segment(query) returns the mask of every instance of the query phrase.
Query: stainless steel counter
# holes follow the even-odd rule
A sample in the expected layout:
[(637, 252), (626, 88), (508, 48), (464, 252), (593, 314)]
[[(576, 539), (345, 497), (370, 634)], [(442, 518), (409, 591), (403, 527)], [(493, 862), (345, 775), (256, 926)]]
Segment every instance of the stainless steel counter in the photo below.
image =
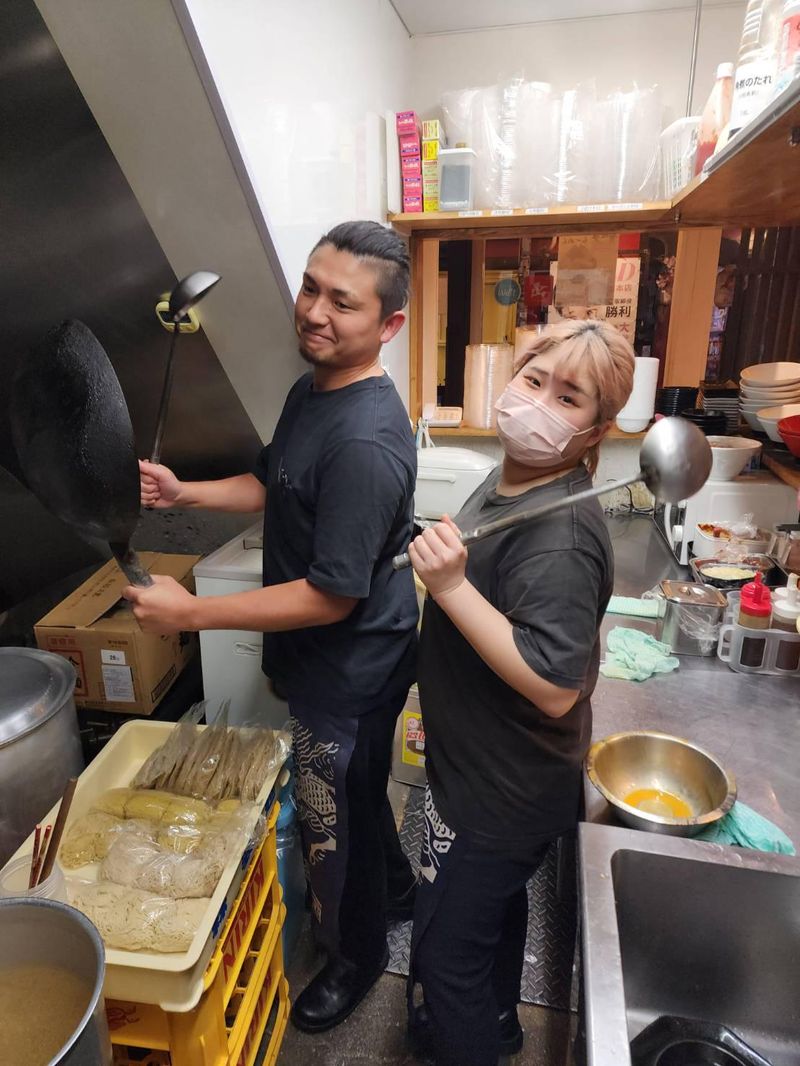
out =
[[(705, 658), (682, 656), (679, 670), (640, 683), (600, 678), (593, 698), (595, 738), (630, 729), (652, 729), (687, 737), (712, 751), (737, 778), (739, 798), (782, 828), (800, 849), (800, 680), (737, 674), (713, 656)], [(619, 595), (638, 596), (665, 578), (689, 576), (669, 552), (649, 516), (624, 516), (608, 518), (616, 562), (615, 590)], [(585, 785), (586, 821), (616, 823), (607, 804), (587, 780)], [(654, 631), (654, 622), (608, 614), (602, 626), (603, 650), (608, 631), (616, 626)]]

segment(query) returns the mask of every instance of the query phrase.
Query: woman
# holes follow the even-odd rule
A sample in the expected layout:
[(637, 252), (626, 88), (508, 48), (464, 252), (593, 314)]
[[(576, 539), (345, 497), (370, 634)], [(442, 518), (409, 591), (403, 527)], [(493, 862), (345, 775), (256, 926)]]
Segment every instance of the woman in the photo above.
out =
[(457, 532), (579, 492), (590, 486), (600, 442), (630, 395), (635, 357), (629, 344), (614, 328), (597, 321), (568, 321), (557, 325), (535, 339), (497, 405), (497, 432), (505, 453), (503, 462), (465, 504), (455, 523), (448, 518), (410, 544), (412, 564), (428, 590), (421, 636), (418, 678), (425, 730), (429, 789), (426, 799), (426, 831), (415, 914), (411, 977), (422, 984), (425, 1004), (411, 1013), (411, 1034), (431, 1036), (439, 1066), (490, 1066), (522, 1046), (522, 1033), (517, 1016), (527, 920), (526, 886), (551, 841), (574, 828), (578, 818), (582, 763), (591, 739), (591, 696), (598, 672), (600, 624), (613, 588), (613, 556), (601, 508), (595, 499), (476, 543), (466, 552)]

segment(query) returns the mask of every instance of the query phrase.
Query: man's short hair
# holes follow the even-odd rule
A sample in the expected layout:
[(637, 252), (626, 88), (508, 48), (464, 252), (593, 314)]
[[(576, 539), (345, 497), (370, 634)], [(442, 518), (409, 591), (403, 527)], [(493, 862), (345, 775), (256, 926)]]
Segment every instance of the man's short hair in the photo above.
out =
[(376, 290), (380, 300), (383, 319), (405, 307), (408, 301), (410, 260), (406, 243), (396, 232), (376, 222), (363, 220), (340, 223), (326, 233), (315, 246), (311, 254), (322, 246), (330, 245), (339, 251), (346, 251), (374, 267), (376, 275)]

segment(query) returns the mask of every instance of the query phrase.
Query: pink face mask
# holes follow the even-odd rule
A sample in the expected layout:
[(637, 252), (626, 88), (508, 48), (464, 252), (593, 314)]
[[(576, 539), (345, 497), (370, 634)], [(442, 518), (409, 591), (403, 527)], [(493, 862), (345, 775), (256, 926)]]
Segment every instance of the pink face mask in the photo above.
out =
[(510, 383), (496, 402), (498, 437), (509, 457), (523, 465), (534, 467), (548, 467), (558, 463), (572, 439), (590, 433), (594, 426), (580, 432), (569, 422), (553, 411), (529, 392)]

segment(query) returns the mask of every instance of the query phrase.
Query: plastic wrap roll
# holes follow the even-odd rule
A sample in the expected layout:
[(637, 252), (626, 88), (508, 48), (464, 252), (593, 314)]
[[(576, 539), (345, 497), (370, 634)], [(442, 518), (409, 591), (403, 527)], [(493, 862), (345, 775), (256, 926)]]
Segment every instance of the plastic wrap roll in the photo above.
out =
[(496, 427), (496, 415), (494, 405), (513, 375), (513, 347), (508, 343), (468, 345), (466, 349), (464, 392), (464, 426), (488, 429)]

